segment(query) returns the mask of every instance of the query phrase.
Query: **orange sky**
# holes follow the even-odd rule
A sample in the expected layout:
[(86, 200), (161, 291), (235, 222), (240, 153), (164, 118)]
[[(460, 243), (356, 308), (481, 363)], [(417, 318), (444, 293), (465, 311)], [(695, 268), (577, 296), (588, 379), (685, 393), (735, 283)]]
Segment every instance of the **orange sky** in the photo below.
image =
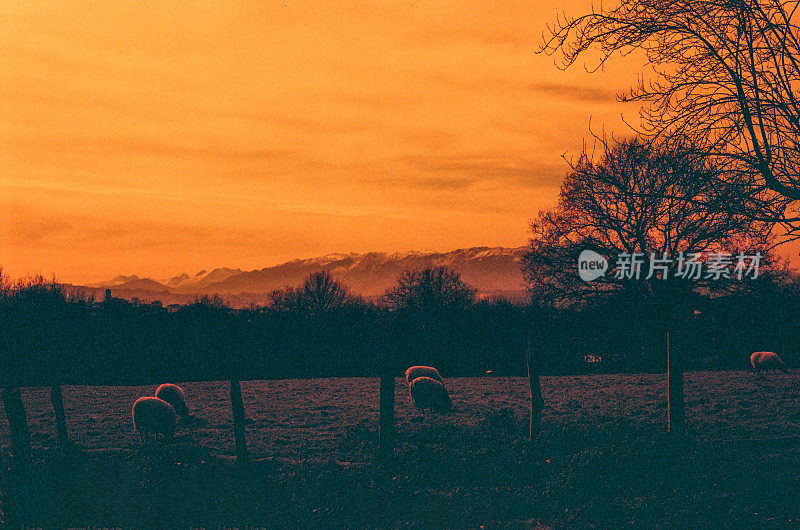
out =
[[(589, 129), (624, 132), (620, 114), (635, 122), (638, 110), (615, 103), (614, 94), (634, 82), (641, 63), (632, 58), (612, 62), (604, 72), (589, 75), (580, 66), (564, 73), (534, 51), (546, 23), (552, 22), (562, 2), (362, 2), (343, 8), (344, 2), (15, 2), (0, 0), (0, 265), (14, 277), (37, 272), (74, 282), (89, 282), (123, 273), (159, 278), (221, 266), (256, 269), (289, 259), (338, 252), (444, 250), (470, 246), (521, 246), (527, 242), (528, 222), (540, 208), (552, 205), (566, 166), (560, 155), (577, 153)], [(569, 13), (581, 13), (591, 3), (563, 2)]]

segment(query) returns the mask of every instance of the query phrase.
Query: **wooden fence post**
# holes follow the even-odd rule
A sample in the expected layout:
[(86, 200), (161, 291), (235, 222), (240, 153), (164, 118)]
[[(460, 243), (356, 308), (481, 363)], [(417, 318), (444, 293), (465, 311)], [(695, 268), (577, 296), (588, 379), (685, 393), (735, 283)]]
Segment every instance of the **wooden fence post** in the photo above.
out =
[(51, 387), (51, 401), (53, 406), (56, 423), (58, 437), (60, 446), (65, 449), (70, 448), (71, 444), (68, 434), (68, 429), (64, 410), (62, 390), (60, 385), (56, 384)]
[(670, 343), (670, 334), (667, 330), (666, 337), (667, 360), (668, 398), (668, 431), (672, 436), (679, 437), (683, 436), (685, 432), (685, 409), (683, 375), (683, 366), (680, 360), (680, 354), (671, 352)]
[(10, 433), (14, 458), (19, 463), (26, 465), (30, 463), (31, 457), (30, 433), (27, 421), (26, 414), (19, 387), (12, 387), (4, 386), (2, 396)]
[(234, 433), (237, 459), (240, 464), (245, 464), (248, 460), (245, 431), (245, 421), (246, 421), (240, 382), (239, 380), (234, 379), (230, 381), (230, 391), (231, 403), (234, 427)]
[(394, 424), (395, 402), (395, 380), (394, 375), (390, 370), (380, 375), (379, 392), (379, 457), (381, 461), (387, 463), (393, 460), (394, 452)]
[(526, 355), (528, 378), (530, 390), (530, 411), (529, 434), (529, 441), (532, 442), (537, 438), (541, 430), (541, 419), (544, 403), (541, 391), (540, 380), (540, 366), (539, 359), (532, 360), (531, 349), (531, 342), (529, 339), (527, 343)]

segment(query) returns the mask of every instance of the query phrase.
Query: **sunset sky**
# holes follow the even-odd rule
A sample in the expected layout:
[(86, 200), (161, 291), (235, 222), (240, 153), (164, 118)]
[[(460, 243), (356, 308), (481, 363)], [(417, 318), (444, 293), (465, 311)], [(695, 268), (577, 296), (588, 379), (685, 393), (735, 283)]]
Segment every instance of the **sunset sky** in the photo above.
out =
[(583, 13), (591, 2), (373, 2), (215, 2), (1, 2), (0, 13), (0, 264), (12, 277), (41, 272), (69, 282), (92, 282), (123, 273), (160, 278), (221, 266), (257, 269), (290, 259), (336, 252), (447, 250), (471, 246), (521, 246), (527, 242), (528, 223), (540, 208), (551, 206), (567, 166), (560, 156), (577, 154), (590, 129), (626, 133), (620, 114), (635, 123), (638, 109), (615, 103), (615, 93), (634, 83), (643, 63), (635, 57), (611, 62), (604, 72), (588, 74), (582, 64), (564, 73), (555, 67), (552, 57), (534, 55), (544, 29), (560, 11)]

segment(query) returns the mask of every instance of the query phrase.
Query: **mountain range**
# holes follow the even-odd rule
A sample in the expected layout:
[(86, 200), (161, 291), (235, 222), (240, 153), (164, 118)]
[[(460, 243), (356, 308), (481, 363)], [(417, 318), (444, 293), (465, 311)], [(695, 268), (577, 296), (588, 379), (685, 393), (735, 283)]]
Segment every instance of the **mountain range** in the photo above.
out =
[(446, 266), (460, 273), (463, 280), (477, 289), (481, 296), (502, 294), (514, 296), (524, 289), (520, 266), (524, 248), (475, 247), (445, 252), (365, 253), (333, 254), (316, 258), (292, 260), (282, 264), (251, 271), (229, 268), (203, 270), (191, 276), (185, 273), (169, 278), (158, 280), (131, 275), (121, 275), (104, 282), (83, 287), (95, 295), (109, 288), (115, 296), (129, 299), (134, 296), (145, 301), (159, 300), (165, 303), (184, 303), (199, 295), (220, 295), (235, 307), (264, 301), (269, 293), (282, 287), (298, 285), (313, 272), (326, 271), (349, 287), (353, 292), (366, 297), (376, 297), (385, 292), (403, 271), (433, 266)]

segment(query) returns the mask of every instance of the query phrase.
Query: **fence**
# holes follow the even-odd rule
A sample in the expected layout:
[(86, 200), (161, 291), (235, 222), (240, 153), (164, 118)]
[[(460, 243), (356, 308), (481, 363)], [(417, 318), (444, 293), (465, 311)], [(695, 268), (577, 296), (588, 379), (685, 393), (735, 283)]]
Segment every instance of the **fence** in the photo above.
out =
[[(377, 400), (379, 407), (378, 430), (379, 434), (378, 457), (379, 462), (390, 463), (394, 457), (395, 433), (395, 378), (403, 375), (392, 369), (387, 369), (380, 374)], [(2, 395), (3, 403), (8, 423), (14, 459), (20, 465), (27, 465), (31, 459), (31, 440), (25, 407), (21, 395), (19, 386), (5, 386)], [(233, 432), (237, 461), (243, 464), (249, 461), (246, 437), (246, 418), (240, 380), (231, 378), (229, 390), (230, 403), (233, 420)], [(59, 445), (66, 450), (77, 450), (70, 439), (60, 383), (54, 383), (50, 388), (50, 397), (54, 413)], [(531, 394), (531, 424), (530, 436), (532, 440), (536, 438), (541, 420), (541, 411), (543, 404), (539, 382), (538, 362), (531, 360), (530, 348), (527, 353)]]
[[(400, 375), (395, 368), (385, 368), (379, 376), (379, 389), (377, 399), (379, 406), (378, 430), (379, 434), (378, 459), (382, 462), (391, 462), (394, 455), (395, 425), (395, 378)], [(29, 462), (31, 457), (31, 442), (26, 413), (19, 387), (6, 381), (2, 395), (15, 459), (23, 465)], [(667, 332), (666, 342), (668, 394), (667, 392), (668, 432), (674, 437), (679, 438), (685, 436), (685, 409), (683, 387), (683, 366), (678, 355), (674, 355), (670, 348), (670, 336)], [(541, 421), (544, 404), (540, 382), (542, 364), (540, 356), (532, 354), (531, 341), (528, 339), (525, 354), (530, 396), (529, 442), (535, 441), (541, 430)], [(233, 420), (233, 430), (237, 459), (241, 464), (249, 461), (246, 439), (246, 417), (239, 377), (230, 380), (230, 402)], [(69, 436), (60, 381), (51, 385), (50, 395), (55, 417), (59, 445), (66, 449), (73, 449)], [(92, 383), (102, 384), (93, 376)]]

